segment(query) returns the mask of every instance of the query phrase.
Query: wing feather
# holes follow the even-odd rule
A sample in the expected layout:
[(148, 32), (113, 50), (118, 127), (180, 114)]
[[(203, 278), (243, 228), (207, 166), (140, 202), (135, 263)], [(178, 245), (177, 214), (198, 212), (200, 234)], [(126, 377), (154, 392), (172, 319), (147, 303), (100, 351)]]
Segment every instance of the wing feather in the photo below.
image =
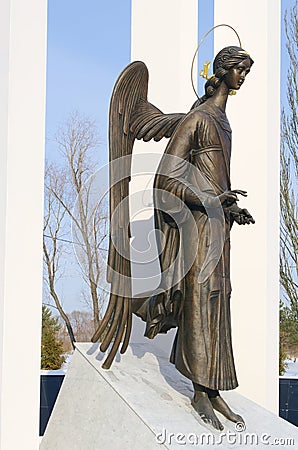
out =
[(164, 114), (163, 112), (146, 100), (142, 100), (137, 105), (131, 120), (131, 130), (137, 139), (142, 139), (147, 142), (152, 139), (158, 141), (165, 137), (170, 137), (179, 123), (185, 115), (184, 113)]

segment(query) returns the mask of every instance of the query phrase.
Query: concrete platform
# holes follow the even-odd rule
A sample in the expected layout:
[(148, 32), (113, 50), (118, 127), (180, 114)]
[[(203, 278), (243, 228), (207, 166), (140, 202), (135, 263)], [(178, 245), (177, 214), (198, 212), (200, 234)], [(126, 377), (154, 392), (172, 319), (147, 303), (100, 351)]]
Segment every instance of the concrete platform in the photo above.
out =
[(188, 379), (182, 376), (168, 360), (168, 356), (161, 350), (155, 347), (153, 342), (148, 340), (148, 344), (131, 344), (125, 355), (119, 355), (110, 370), (103, 370), (101, 366), (104, 355), (99, 351), (98, 344), (82, 343), (78, 344), (40, 446), (40, 450), (99, 450), (104, 449), (151, 450), (164, 448), (175, 449), (199, 447), (205, 449), (220, 448), (224, 450), (243, 448), (259, 449), (273, 446), (285, 449), (298, 448), (298, 432), (297, 428), (234, 391), (223, 393), (223, 397), (227, 400), (232, 409), (244, 417), (246, 422), (245, 431), (218, 414), (225, 428), (221, 433), (204, 424), (190, 405), (192, 394), (192, 386)]

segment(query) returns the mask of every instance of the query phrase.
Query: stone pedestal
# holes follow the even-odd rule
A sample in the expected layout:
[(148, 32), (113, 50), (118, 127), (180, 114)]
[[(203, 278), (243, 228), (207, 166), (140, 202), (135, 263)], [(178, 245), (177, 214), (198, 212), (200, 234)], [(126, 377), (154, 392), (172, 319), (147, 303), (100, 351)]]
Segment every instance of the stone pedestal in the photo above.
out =
[(209, 449), (218, 447), (223, 449), (250, 448), (268, 448), (268, 445), (275, 445), (278, 438), (282, 448), (294, 448), (294, 443), (298, 444), (298, 431), (295, 427), (234, 391), (222, 394), (233, 409), (246, 419), (246, 430), (241, 430), (218, 413), (224, 427), (223, 433), (218, 432), (204, 424), (190, 405), (192, 394), (192, 385), (189, 380), (182, 376), (168, 360), (168, 356), (161, 350), (155, 347), (149, 340), (147, 344), (131, 344), (125, 355), (118, 355), (111, 369), (107, 371), (101, 368), (104, 356), (99, 350), (98, 344), (83, 343), (78, 344), (40, 447), (41, 450), (74, 450), (125, 449), (130, 450), (166, 448), (174, 449), (199, 447)]

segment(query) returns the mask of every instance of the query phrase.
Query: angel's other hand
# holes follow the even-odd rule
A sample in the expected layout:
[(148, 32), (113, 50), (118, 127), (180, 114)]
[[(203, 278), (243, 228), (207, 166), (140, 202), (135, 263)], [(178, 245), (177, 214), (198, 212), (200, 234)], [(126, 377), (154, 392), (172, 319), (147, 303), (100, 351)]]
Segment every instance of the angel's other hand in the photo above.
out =
[(254, 218), (252, 216), (247, 209), (242, 209), (240, 207), (238, 211), (230, 211), (235, 221), (240, 225), (251, 224), (251, 223), (254, 224), (255, 222)]
[(224, 193), (219, 195), (218, 198), (223, 206), (226, 207), (230, 206), (234, 204), (239, 200), (237, 196), (237, 192), (235, 191), (225, 191)]

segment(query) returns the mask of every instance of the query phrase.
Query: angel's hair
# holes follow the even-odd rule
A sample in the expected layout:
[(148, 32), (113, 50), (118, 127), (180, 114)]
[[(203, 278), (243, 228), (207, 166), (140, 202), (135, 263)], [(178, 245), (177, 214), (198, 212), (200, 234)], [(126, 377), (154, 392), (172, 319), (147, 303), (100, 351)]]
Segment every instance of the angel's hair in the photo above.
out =
[(245, 59), (249, 59), (252, 65), (254, 62), (247, 52), (241, 48), (236, 46), (230, 46), (222, 49), (216, 56), (213, 63), (213, 71), (214, 75), (205, 83), (205, 95), (197, 102), (197, 105), (202, 103), (208, 99), (206, 98), (212, 97), (214, 93), (221, 83), (224, 77), (228, 72), (232, 68), (238, 64)]

